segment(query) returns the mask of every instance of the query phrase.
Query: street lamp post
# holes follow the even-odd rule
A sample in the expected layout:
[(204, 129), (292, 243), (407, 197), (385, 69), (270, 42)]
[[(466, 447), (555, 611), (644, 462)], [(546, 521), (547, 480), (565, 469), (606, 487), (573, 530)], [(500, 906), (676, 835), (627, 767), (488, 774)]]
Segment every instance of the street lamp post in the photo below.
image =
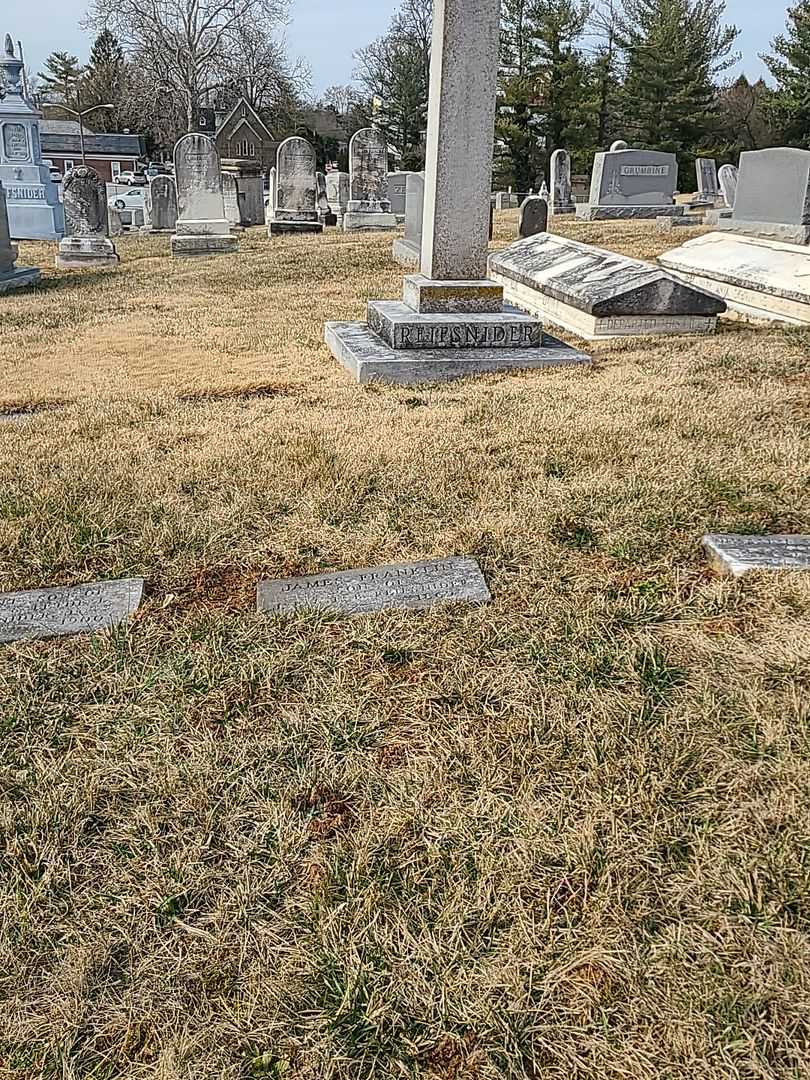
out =
[(111, 104), (99, 104), (86, 109), (82, 110), (80, 106), (81, 104), (79, 95), (77, 90), (76, 100), (77, 106), (76, 110), (70, 108), (63, 104), (59, 104), (54, 106), (77, 118), (79, 122), (80, 149), (82, 165), (86, 165), (86, 161), (84, 135), (84, 117), (98, 110), (114, 110), (115, 106)]

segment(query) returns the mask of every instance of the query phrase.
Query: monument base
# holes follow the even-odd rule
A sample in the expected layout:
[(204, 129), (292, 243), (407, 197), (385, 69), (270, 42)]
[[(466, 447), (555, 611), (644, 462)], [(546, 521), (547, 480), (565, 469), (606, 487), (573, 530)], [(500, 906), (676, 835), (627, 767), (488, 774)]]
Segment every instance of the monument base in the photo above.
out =
[(38, 268), (26, 267), (14, 267), (10, 270), (0, 272), (0, 295), (15, 289), (26, 287), (38, 283), (41, 277), (41, 272)]
[(578, 204), (576, 208), (576, 220), (594, 221), (599, 220), (617, 220), (652, 219), (663, 216), (680, 217), (684, 212), (684, 207), (673, 205), (605, 206), (586, 204)]
[(407, 268), (418, 268), (421, 261), (421, 251), (418, 246), (402, 238), (398, 238), (393, 242), (392, 257), (395, 262)]
[(60, 241), (55, 263), (56, 267), (60, 269), (80, 269), (115, 266), (120, 262), (119, 257), (112, 242), (106, 237), (95, 237), (67, 236)]
[[(502, 289), (492, 282), (433, 282), (419, 274), (405, 278), (404, 301), (369, 301), (367, 323), (329, 322), (325, 328), (325, 339), (333, 354), (361, 384), (374, 381), (403, 385), (438, 382), (498, 371), (589, 363), (591, 357), (544, 333), (540, 321), (502, 303)], [(500, 292), (500, 302), (495, 309), (491, 297)], [(444, 289), (444, 300), (438, 293)]]
[(338, 223), (338, 218), (336, 214), (330, 211), (328, 212), (324, 211), (324, 212), (319, 213), (319, 222), (325, 227), (335, 227)]
[(230, 233), (224, 234), (217, 234), (197, 235), (175, 234), (170, 237), (171, 254), (175, 257), (196, 257), (235, 253), (238, 249), (238, 238)]
[(555, 207), (550, 205), (549, 208), (549, 217), (562, 216), (571, 216), (576, 214), (576, 202)]
[(806, 246), (810, 243), (810, 226), (781, 223), (774, 223), (736, 220), (732, 217), (719, 218), (715, 225), (717, 229), (727, 232), (790, 244)]
[(343, 219), (343, 231), (390, 231), (398, 228), (396, 215), (385, 212), (349, 211), (345, 213)]
[(270, 220), (268, 227), (268, 236), (273, 236), (295, 234), (319, 234), (323, 232), (324, 225), (320, 221)]

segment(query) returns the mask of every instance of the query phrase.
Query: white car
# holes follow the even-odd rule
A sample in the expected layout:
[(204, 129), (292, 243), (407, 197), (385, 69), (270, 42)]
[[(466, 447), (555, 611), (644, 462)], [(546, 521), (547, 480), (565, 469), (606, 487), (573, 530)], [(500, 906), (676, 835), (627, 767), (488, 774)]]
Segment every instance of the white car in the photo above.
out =
[(108, 202), (108, 207), (117, 211), (128, 211), (132, 212), (137, 211), (145, 212), (145, 207), (144, 192), (142, 188), (133, 188), (125, 192), (120, 192), (109, 197)]

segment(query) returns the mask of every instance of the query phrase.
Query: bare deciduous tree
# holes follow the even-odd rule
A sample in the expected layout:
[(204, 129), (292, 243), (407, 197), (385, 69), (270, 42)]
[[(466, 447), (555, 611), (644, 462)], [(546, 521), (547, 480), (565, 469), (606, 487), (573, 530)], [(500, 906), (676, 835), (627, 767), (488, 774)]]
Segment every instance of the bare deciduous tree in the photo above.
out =
[(198, 109), (210, 93), (220, 88), (230, 57), (250, 35), (261, 35), (264, 41), (270, 41), (286, 20), (289, 0), (93, 0), (85, 24), (96, 30), (110, 28), (128, 53), (136, 58), (155, 94), (170, 94), (184, 103), (188, 130), (193, 130)]

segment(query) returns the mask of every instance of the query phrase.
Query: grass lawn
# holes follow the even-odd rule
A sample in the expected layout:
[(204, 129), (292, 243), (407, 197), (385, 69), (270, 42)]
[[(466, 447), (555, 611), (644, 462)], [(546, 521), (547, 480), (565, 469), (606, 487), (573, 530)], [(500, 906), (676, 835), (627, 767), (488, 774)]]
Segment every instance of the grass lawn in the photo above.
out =
[[(68, 274), (53, 271), (53, 247), (23, 243), (19, 261), (47, 268), (43, 288), (0, 300), (0, 407), (0, 467), (0, 591), (136, 575), (147, 578), (147, 599), (133, 623), (110, 634), (0, 648), (0, 1078), (167, 1080), (393, 1080), (802, 1078), (810, 1075), (810, 574), (721, 579), (708, 572), (699, 541), (705, 531), (810, 532), (808, 332), (724, 323), (714, 338), (634, 339), (593, 346), (593, 368), (505, 374), (431, 388), (357, 387), (321, 343), (324, 320), (361, 317), (366, 299), (399, 296), (402, 271), (390, 261), (390, 235), (268, 238), (258, 229), (242, 237), (238, 256), (172, 261), (167, 239), (121, 238), (119, 270)], [(263, 619), (252, 613), (257, 580), (448, 555), (475, 555), (495, 597), (491, 606), (342, 618), (313, 614)], [(560, 230), (644, 258), (684, 240), (645, 224), (590, 224)], [(514, 236), (516, 214), (499, 214), (498, 241)]]

